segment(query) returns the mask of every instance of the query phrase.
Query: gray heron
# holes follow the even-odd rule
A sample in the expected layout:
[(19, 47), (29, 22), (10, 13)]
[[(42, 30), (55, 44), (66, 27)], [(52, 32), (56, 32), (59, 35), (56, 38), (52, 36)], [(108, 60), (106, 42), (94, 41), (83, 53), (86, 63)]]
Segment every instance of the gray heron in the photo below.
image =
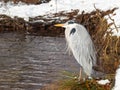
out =
[(84, 73), (89, 77), (91, 77), (93, 69), (92, 68), (95, 64), (96, 66), (96, 53), (94, 45), (88, 32), (84, 26), (75, 22), (76, 21), (70, 20), (63, 24), (55, 24), (54, 26), (60, 27), (64, 27), (65, 29), (65, 35), (66, 41), (68, 45), (68, 48), (71, 50), (74, 57), (80, 65), (80, 72), (79, 79), (81, 79), (81, 71), (83, 70)]

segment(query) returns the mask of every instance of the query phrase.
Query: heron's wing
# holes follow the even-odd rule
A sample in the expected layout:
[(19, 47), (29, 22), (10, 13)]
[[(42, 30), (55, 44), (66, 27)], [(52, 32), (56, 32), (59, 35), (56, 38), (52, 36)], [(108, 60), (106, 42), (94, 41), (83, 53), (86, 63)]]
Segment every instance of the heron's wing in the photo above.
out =
[(71, 49), (68, 44), (67, 39), (66, 42), (66, 53), (67, 51), (70, 56), (72, 53)]

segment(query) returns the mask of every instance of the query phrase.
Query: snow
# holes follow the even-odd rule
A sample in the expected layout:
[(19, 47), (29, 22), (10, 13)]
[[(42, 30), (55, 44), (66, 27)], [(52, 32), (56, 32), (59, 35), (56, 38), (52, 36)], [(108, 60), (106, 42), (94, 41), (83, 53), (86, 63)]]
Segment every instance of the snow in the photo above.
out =
[(103, 80), (100, 80), (96, 82), (101, 85), (105, 85), (111, 82), (107, 79)]
[(116, 72), (115, 81), (115, 85), (113, 89), (114, 90), (120, 90), (120, 65)]
[[(95, 4), (96, 8), (100, 9), (105, 11), (106, 10), (112, 9), (116, 7), (119, 8), (120, 8), (120, 0), (52, 0), (48, 3), (44, 3), (39, 5), (27, 5), (23, 3), (19, 3), (18, 5), (13, 4), (13, 2), (10, 2), (6, 3), (0, 2), (0, 14), (5, 14), (12, 17), (13, 18), (15, 16), (21, 17), (25, 19), (27, 21), (29, 21), (29, 17), (34, 17), (42, 15), (48, 15), (46, 14), (52, 15), (52, 14), (57, 12), (57, 13), (61, 11), (65, 11), (68, 12), (75, 9), (79, 9), (79, 13), (80, 13), (84, 10), (86, 12), (90, 12), (96, 9), (94, 7)], [(112, 16), (112, 19), (114, 19), (117, 26), (118, 27), (120, 27), (120, 19), (119, 21), (120, 13), (120, 9), (117, 9), (114, 13), (117, 15)], [(114, 31), (114, 35), (120, 36), (120, 29), (118, 33), (115, 29)], [(111, 22), (110, 20), (107, 21)], [(114, 28), (114, 26), (111, 27)]]

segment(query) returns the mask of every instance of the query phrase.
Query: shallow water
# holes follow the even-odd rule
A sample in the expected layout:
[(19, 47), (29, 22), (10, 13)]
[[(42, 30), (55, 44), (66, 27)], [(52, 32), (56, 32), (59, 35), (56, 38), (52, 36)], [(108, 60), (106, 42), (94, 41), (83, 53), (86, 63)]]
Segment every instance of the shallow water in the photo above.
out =
[(25, 35), (17, 33), (1, 33), (0, 36), (0, 90), (38, 90), (43, 86), (46, 84), (50, 83), (62, 77), (62, 71), (75, 72), (77, 72), (79, 66), (72, 56), (65, 52), (66, 50), (66, 45), (64, 37), (49, 37), (37, 36), (33, 36)]

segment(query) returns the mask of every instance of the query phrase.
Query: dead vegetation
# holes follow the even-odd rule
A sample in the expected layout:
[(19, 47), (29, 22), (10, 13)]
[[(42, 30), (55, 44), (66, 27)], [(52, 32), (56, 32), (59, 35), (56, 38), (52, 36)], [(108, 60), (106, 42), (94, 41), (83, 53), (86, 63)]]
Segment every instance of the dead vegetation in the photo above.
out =
[(0, 32), (14, 31), (18, 31), (19, 29), (20, 32), (26, 30), (26, 24), (24, 20), (24, 19), (16, 17), (14, 19), (8, 16), (4, 15), (0, 15)]
[(78, 80), (72, 79), (68, 79), (70, 80), (67, 79), (65, 80), (64, 80), (51, 84), (46, 86), (45, 88), (41, 89), (42, 90), (111, 90), (110, 87), (111, 89), (111, 85), (109, 84), (103, 85), (99, 85), (96, 80), (87, 80), (84, 82), (79, 82)]

